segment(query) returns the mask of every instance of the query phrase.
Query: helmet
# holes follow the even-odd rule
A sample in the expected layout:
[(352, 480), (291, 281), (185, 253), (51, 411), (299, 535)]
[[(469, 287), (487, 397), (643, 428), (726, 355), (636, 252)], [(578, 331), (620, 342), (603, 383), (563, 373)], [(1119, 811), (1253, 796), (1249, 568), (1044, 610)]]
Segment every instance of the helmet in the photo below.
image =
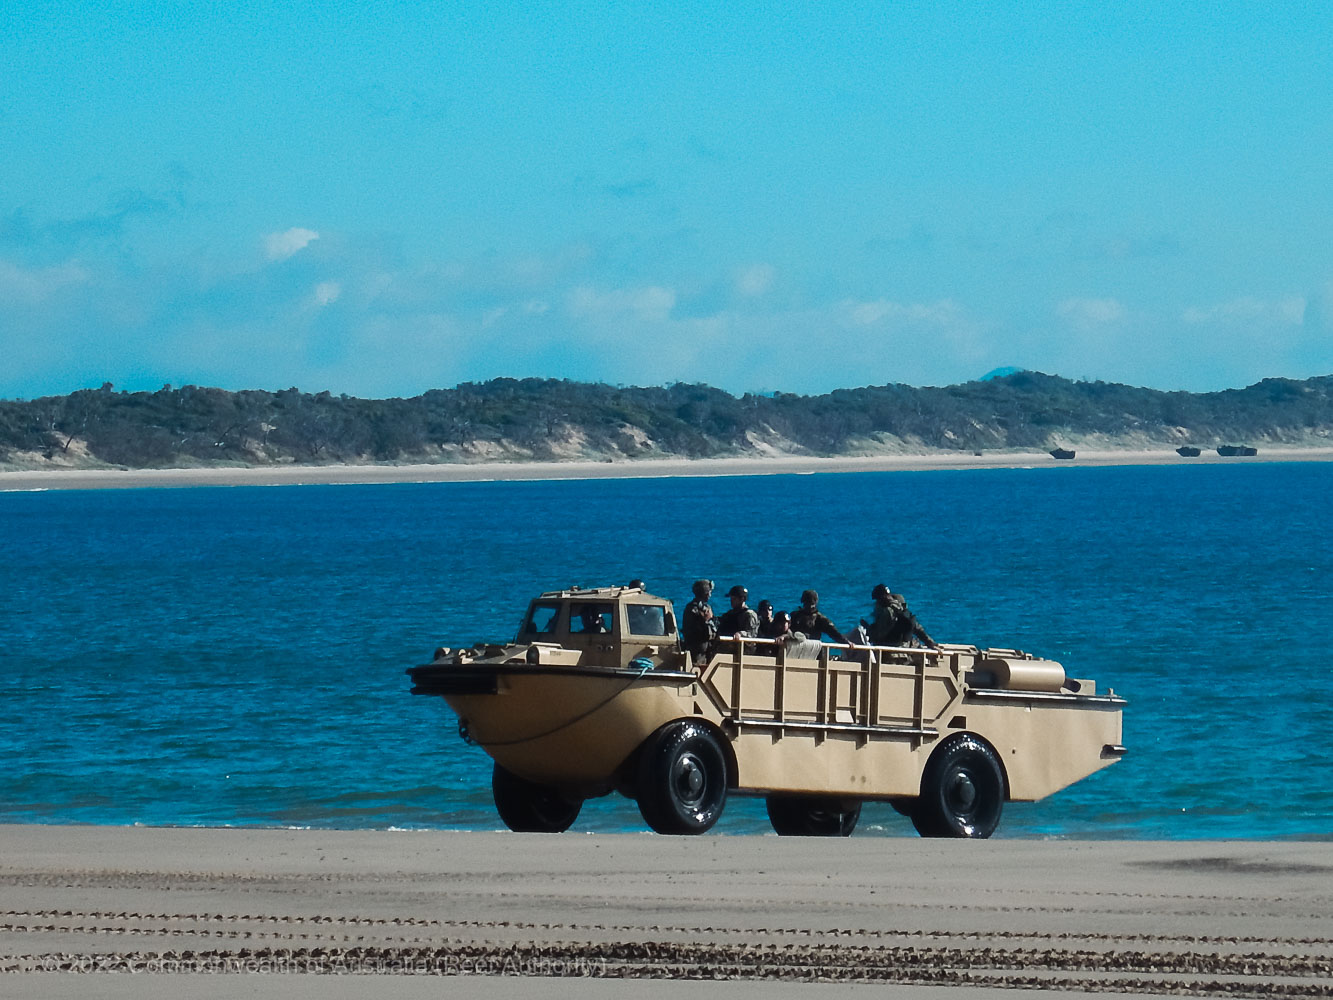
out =
[(819, 598), (818, 592), (812, 589), (807, 589), (802, 592), (800, 600), (803, 605), (813, 608), (818, 604)]
[(772, 609), (773, 606), (771, 601), (764, 599), (759, 602), (757, 609), (761, 611), (768, 609)]
[(732, 587), (728, 592), (727, 597), (734, 597), (738, 596), (743, 599), (748, 598), (748, 590), (743, 586), (738, 584)]
[(884, 584), (880, 582), (872, 591), (871, 596), (873, 600), (878, 600), (882, 598), (887, 598), (890, 594), (889, 588)]

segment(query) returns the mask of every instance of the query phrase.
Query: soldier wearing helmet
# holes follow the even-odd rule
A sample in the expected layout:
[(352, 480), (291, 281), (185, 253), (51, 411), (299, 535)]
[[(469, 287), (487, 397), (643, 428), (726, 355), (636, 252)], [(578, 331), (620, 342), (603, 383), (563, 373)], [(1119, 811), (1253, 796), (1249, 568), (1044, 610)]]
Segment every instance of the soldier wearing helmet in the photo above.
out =
[(760, 601), (756, 607), (759, 626), (756, 634), (761, 638), (774, 638), (776, 633), (774, 619), (774, 609), (771, 601), (766, 599)]
[(786, 656), (813, 659), (820, 657), (822, 650), (822, 644), (798, 631), (793, 631), (791, 627), (791, 617), (785, 612), (778, 612), (775, 618), (775, 626), (776, 633), (774, 637), (782, 641)]
[(681, 622), (682, 646), (697, 659), (706, 657), (710, 647), (717, 634), (717, 625), (712, 607), (709, 601), (713, 588), (712, 581), (701, 579), (695, 581), (692, 587), (694, 598), (684, 609)]
[(718, 621), (717, 632), (718, 636), (740, 636), (753, 637), (758, 635), (759, 619), (756, 613), (746, 605), (748, 590), (739, 584), (732, 587), (727, 593), (731, 603), (731, 609), (723, 614)]
[(881, 583), (874, 588), (871, 595), (875, 603), (872, 619), (867, 625), (870, 642), (875, 645), (881, 645), (901, 647), (920, 644), (933, 648), (939, 648), (937, 643), (928, 635), (908, 608), (905, 599), (899, 594), (892, 593), (885, 584)]
[(843, 634), (835, 627), (830, 619), (818, 610), (819, 594), (811, 588), (801, 593), (801, 607), (791, 614), (791, 629), (813, 640), (821, 640), (825, 634), (833, 641), (839, 643), (848, 642)]

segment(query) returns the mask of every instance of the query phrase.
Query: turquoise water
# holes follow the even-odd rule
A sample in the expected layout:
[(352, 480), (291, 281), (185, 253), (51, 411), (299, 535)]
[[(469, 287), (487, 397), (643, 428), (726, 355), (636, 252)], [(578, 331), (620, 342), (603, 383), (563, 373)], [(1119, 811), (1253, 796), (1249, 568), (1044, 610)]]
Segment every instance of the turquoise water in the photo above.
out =
[[(937, 639), (1019, 647), (1051, 657), (1127, 697), (1124, 761), (1040, 803), (1009, 805), (998, 836), (1328, 838), (1333, 831), (1328, 638), (1333, 632), (1332, 464), (1269, 464), (842, 474), (710, 479), (0, 493), (0, 822), (499, 829), (489, 794), (489, 757), (460, 741), (443, 700), (409, 696), (404, 667), (426, 661), (435, 646), (511, 637), (529, 596), (546, 588), (646, 580), (651, 590), (683, 604), (700, 574), (792, 607), (805, 586), (818, 587), (825, 612), (848, 626), (868, 611), (870, 586), (882, 580), (903, 594)], [(615, 796), (586, 804), (575, 830), (644, 830), (634, 803)], [(716, 831), (725, 835), (768, 831), (761, 802), (733, 799)], [(858, 835), (913, 835), (909, 824), (886, 806), (867, 805)]]

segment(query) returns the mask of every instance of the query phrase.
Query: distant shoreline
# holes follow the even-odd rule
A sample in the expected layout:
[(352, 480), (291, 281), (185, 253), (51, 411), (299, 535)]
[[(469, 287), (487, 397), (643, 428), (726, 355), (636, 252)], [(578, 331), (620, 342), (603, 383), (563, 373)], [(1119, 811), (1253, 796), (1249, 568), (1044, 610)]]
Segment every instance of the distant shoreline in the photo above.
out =
[(1073, 460), (1056, 460), (1047, 452), (1018, 453), (889, 455), (833, 458), (789, 456), (750, 458), (674, 459), (627, 461), (506, 462), (463, 464), (342, 465), (302, 465), (153, 469), (58, 469), (0, 471), (0, 492), (20, 491), (199, 487), (204, 486), (326, 485), (635, 478), (714, 477), (861, 472), (1227, 464), (1333, 461), (1333, 448), (1264, 448), (1254, 457), (1223, 458), (1210, 451), (1195, 458), (1183, 458), (1171, 450), (1079, 451)]

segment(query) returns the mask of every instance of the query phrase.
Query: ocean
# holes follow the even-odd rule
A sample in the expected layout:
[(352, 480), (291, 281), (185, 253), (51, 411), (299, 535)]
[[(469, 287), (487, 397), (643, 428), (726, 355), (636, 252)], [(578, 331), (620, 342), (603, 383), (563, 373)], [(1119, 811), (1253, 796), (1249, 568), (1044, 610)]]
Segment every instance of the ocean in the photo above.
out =
[[(409, 696), (405, 667), (428, 661), (434, 647), (512, 638), (529, 597), (549, 588), (623, 583), (635, 577), (682, 607), (700, 575), (792, 608), (806, 587), (819, 589), (822, 610), (847, 627), (869, 612), (871, 586), (882, 581), (901, 594), (937, 640), (1025, 648), (1126, 697), (1123, 761), (1037, 804), (1008, 804), (997, 837), (1329, 839), (1333, 835), (1331, 658), (1333, 463), (1171, 466), (861, 473), (731, 478), (0, 492), (0, 822), (359, 828), (501, 829), (489, 792), (490, 758), (457, 738), (455, 717), (441, 699)], [(615, 795), (586, 803), (574, 831), (645, 831), (635, 803)], [(732, 798), (715, 832), (721, 836), (769, 833), (761, 800)], [(867, 804), (856, 836), (915, 836), (909, 822), (886, 805)]]

